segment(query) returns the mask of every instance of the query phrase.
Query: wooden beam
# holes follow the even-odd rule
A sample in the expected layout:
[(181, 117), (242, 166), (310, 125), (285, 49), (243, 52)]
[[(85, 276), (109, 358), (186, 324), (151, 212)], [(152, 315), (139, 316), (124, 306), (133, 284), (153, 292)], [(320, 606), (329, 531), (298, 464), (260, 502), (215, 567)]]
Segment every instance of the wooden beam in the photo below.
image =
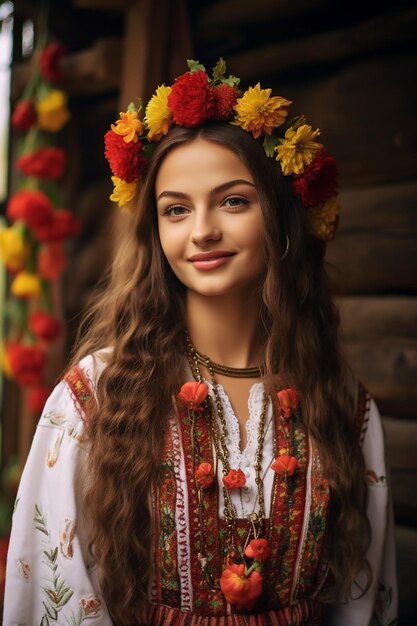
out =
[(417, 338), (417, 296), (390, 296), (386, 295), (376, 296), (348, 296), (336, 298), (335, 302), (339, 310), (341, 322), (341, 336), (344, 341), (357, 340), (361, 338), (376, 339), (386, 336)]

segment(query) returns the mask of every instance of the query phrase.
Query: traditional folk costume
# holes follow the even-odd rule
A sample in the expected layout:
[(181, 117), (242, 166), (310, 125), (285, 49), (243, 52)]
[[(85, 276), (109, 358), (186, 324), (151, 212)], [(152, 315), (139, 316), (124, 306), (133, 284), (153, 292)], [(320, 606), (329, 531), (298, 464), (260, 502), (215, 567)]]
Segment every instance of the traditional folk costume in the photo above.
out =
[[(326, 560), (326, 524), (330, 490), (321, 470), (320, 459), (302, 423), (294, 414), (287, 418), (278, 415), (269, 401), (265, 412), (262, 475), (266, 515), (264, 530), (271, 552), (263, 564), (262, 591), (250, 611), (227, 602), (218, 583), (227, 549), (227, 532), (222, 478), (224, 473), (213, 445), (208, 422), (203, 416), (194, 423), (201, 454), (216, 470), (215, 481), (206, 489), (197, 483), (193, 465), (191, 424), (186, 410), (181, 408), (171, 416), (158, 485), (152, 494), (154, 578), (149, 584), (148, 624), (158, 626), (268, 626), (304, 626), (324, 623), (336, 626), (394, 625), (396, 613), (396, 584), (392, 516), (380, 418), (376, 405), (361, 386), (358, 401), (358, 429), (366, 464), (369, 488), (369, 517), (372, 528), (372, 540), (368, 555), (373, 575), (372, 587), (360, 598), (325, 610), (319, 598), (328, 574)], [(100, 592), (99, 575), (88, 549), (88, 529), (81, 505), (83, 491), (89, 475), (88, 462), (89, 449), (85, 405), (92, 398), (97, 379), (104, 364), (98, 355), (84, 359), (54, 390), (41, 417), (20, 485), (14, 514), (7, 568), (4, 626), (62, 624), (78, 625), (88, 621), (105, 626), (112, 624)], [(242, 452), (239, 447), (239, 426), (229, 401), (220, 385), (217, 390), (228, 429), (229, 462), (245, 474), (245, 486), (230, 492), (238, 516), (234, 530), (238, 541), (245, 541), (250, 523), (247, 518), (257, 509), (259, 495), (255, 481), (254, 459), (264, 391), (262, 383), (256, 383), (250, 391), (247, 447)], [(290, 476), (270, 468), (280, 449), (298, 460), (296, 471)], [(360, 589), (354, 585), (351, 596), (360, 597)], [(215, 399), (213, 387), (208, 383), (211, 396)], [(202, 506), (198, 500), (203, 489)]]

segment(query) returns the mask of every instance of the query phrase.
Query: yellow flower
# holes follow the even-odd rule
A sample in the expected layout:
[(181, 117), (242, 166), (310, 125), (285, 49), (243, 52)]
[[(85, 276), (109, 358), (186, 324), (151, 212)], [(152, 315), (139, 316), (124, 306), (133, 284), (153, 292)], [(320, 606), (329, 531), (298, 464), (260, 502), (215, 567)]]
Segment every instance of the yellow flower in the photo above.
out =
[(163, 85), (158, 87), (155, 94), (153, 95), (146, 108), (145, 115), (145, 122), (149, 130), (148, 135), (148, 140), (160, 140), (164, 134), (166, 135), (172, 123), (172, 114), (168, 107), (168, 97), (173, 88)]
[(11, 293), (16, 296), (22, 298), (39, 298), (41, 291), (41, 282), (38, 276), (34, 274), (24, 271), (20, 271), (16, 276), (12, 282), (10, 288)]
[(127, 206), (135, 197), (137, 189), (137, 180), (129, 183), (115, 176), (112, 176), (111, 179), (114, 185), (114, 189), (112, 194), (110, 196), (110, 200), (118, 203), (119, 207), (124, 208), (129, 211), (130, 210)]
[(250, 87), (237, 102), (234, 108), (237, 112), (237, 116), (234, 124), (241, 126), (244, 130), (252, 132), (253, 138), (258, 138), (263, 131), (269, 135), (272, 133), (273, 129), (281, 125), (286, 119), (288, 112), (286, 108), (293, 103), (283, 97), (277, 96), (271, 97), (272, 89), (266, 89), (262, 90), (259, 82), (254, 88)]
[(123, 140), (127, 143), (133, 142), (136, 143), (138, 139), (138, 135), (141, 135), (143, 129), (142, 122), (138, 118), (138, 114), (136, 111), (132, 112), (129, 111), (125, 112), (120, 112), (120, 118), (116, 121), (116, 125), (112, 124), (111, 128), (117, 135), (123, 136)]
[(284, 175), (301, 174), (304, 170), (306, 166), (312, 162), (317, 152), (324, 147), (323, 145), (313, 140), (321, 133), (319, 129), (312, 131), (311, 126), (304, 124), (295, 129), (291, 127), (286, 131), (284, 139), (280, 139), (281, 145), (276, 146), (277, 156), (277, 160), (280, 161), (282, 170)]
[(29, 249), (21, 233), (15, 227), (8, 227), (10, 228), (5, 228), (0, 231), (0, 257), (3, 261), (9, 270), (15, 272), (23, 268), (29, 254)]
[(67, 108), (67, 96), (62, 90), (51, 90), (45, 98), (36, 103), (36, 107), (38, 115), (38, 124), (41, 129), (52, 132), (57, 132), (67, 123), (70, 118), (70, 113)]
[(315, 237), (325, 241), (333, 237), (337, 224), (338, 217), (340, 210), (337, 200), (337, 196), (331, 198), (320, 206), (308, 209), (308, 217), (310, 225), (310, 229)]
[(13, 370), (12, 369), (9, 356), (8, 357), (7, 351), (4, 345), (0, 345), (0, 365), (1, 369), (6, 376), (7, 378), (12, 379), (14, 378)]

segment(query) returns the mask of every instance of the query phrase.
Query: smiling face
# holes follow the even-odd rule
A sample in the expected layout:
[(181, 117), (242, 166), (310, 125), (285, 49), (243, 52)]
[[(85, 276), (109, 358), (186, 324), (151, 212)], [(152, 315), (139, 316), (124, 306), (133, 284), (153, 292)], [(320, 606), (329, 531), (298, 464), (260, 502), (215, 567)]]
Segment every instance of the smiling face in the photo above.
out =
[(163, 160), (155, 181), (159, 233), (162, 249), (174, 273), (189, 291), (205, 296), (219, 296), (233, 293), (251, 295), (265, 269), (263, 250), (263, 230), (262, 213), (252, 175), (246, 166), (233, 151), (220, 144), (200, 138), (173, 149)]

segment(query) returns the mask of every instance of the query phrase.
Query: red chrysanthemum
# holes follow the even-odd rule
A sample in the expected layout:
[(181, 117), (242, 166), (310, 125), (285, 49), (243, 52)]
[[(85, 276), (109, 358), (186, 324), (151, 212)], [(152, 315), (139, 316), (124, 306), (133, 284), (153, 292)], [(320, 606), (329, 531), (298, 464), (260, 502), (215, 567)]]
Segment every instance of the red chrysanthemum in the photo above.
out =
[(173, 119), (176, 124), (183, 127), (191, 128), (200, 124), (213, 117), (215, 109), (215, 102), (214, 89), (209, 85), (207, 73), (201, 70), (193, 73), (188, 72), (177, 78), (168, 97), (168, 106), (173, 115)]
[(33, 152), (25, 154), (16, 160), (16, 167), (27, 176), (34, 176), (40, 178), (51, 180), (56, 180), (62, 177), (66, 164), (66, 153), (62, 148), (54, 147), (42, 148)]
[(60, 335), (62, 327), (61, 322), (51, 315), (43, 311), (37, 311), (30, 314), (28, 320), (28, 324), (29, 328), (34, 334), (38, 338), (48, 342), (56, 339)]
[(37, 262), (37, 272), (40, 277), (47, 280), (52, 280), (58, 278), (66, 268), (68, 265), (68, 259), (60, 243), (54, 243), (43, 247), (39, 251)]
[(52, 82), (62, 80), (64, 75), (62, 69), (59, 64), (62, 57), (66, 52), (66, 48), (61, 44), (56, 42), (50, 44), (45, 48), (42, 51), (39, 58), (39, 64), (41, 76), (46, 80)]
[(53, 212), (51, 220), (40, 225), (33, 229), (35, 238), (40, 242), (47, 243), (51, 243), (62, 242), (70, 238), (79, 234), (81, 228), (81, 224), (69, 210), (63, 209), (59, 209)]
[(34, 346), (27, 346), (17, 343), (10, 343), (6, 345), (6, 352), (10, 365), (11, 370), (18, 384), (24, 386), (40, 385), (42, 380), (43, 371), (46, 361), (45, 353), (40, 347)]
[(338, 173), (335, 159), (327, 153), (325, 149), (322, 149), (310, 165), (305, 168), (304, 172), (293, 180), (293, 188), (295, 193), (300, 196), (304, 206), (309, 207), (313, 207), (321, 204), (337, 194), (337, 179)]
[(235, 113), (234, 108), (237, 101), (238, 92), (235, 88), (227, 84), (222, 84), (214, 89), (215, 103), (214, 118), (220, 120), (227, 120)]
[(50, 224), (53, 218), (53, 207), (51, 202), (47, 196), (41, 190), (31, 190), (23, 189), (13, 194), (8, 203), (6, 214), (9, 219), (13, 222), (18, 220), (22, 220), (32, 229), (43, 228), (45, 225)]
[(117, 134), (110, 130), (105, 134), (104, 140), (105, 142), (105, 155), (109, 163), (113, 175), (123, 180), (128, 183), (130, 183), (140, 178), (146, 164), (146, 159), (143, 155), (142, 150), (142, 144), (140, 140), (133, 142), (125, 142), (123, 136)]
[(39, 416), (42, 412), (46, 402), (52, 391), (51, 387), (35, 387), (28, 390), (27, 395), (27, 402), (29, 409), (35, 414)]
[(26, 132), (36, 123), (37, 119), (37, 114), (32, 101), (30, 100), (22, 100), (16, 104), (13, 113), (11, 117), (11, 124), (13, 129), (21, 131)]

